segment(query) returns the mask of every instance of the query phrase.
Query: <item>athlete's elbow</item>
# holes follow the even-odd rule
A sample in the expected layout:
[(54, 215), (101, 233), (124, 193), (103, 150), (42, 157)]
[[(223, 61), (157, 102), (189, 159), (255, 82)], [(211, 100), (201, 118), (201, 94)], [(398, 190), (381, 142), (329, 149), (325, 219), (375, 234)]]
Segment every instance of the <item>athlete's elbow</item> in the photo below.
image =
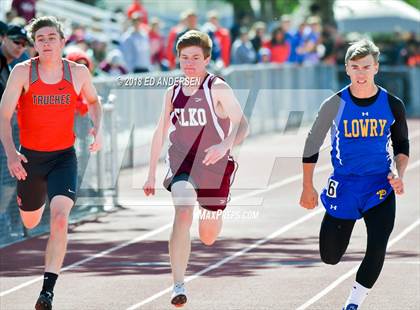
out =
[(6, 111), (5, 110), (1, 105), (0, 107), (0, 131), (2, 127), (8, 124), (10, 125), (10, 122), (12, 115)]

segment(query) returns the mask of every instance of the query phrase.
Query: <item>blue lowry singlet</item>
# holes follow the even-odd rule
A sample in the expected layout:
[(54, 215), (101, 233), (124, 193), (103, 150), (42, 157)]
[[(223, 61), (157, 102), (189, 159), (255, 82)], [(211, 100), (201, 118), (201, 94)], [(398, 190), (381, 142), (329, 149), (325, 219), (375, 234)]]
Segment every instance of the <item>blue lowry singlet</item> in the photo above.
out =
[(336, 117), (333, 122), (331, 130), (331, 136), (332, 146), (331, 157), (335, 175), (347, 175), (364, 176), (387, 173), (389, 172), (392, 162), (391, 154), (389, 149), (391, 132), (390, 127), (395, 120), (388, 102), (387, 91), (379, 86), (380, 92), (376, 101), (372, 104), (365, 107), (356, 105), (352, 100), (349, 91), (349, 86), (342, 91), (341, 103)]

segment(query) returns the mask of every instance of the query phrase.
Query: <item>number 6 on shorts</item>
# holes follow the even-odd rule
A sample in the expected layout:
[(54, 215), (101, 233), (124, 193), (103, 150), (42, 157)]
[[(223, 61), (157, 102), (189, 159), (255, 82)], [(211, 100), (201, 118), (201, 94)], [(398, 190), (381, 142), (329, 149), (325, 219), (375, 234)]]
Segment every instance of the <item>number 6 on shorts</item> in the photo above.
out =
[(339, 183), (339, 182), (336, 181), (332, 179), (329, 179), (328, 183), (327, 192), (327, 196), (331, 198), (336, 198), (336, 193), (337, 187)]

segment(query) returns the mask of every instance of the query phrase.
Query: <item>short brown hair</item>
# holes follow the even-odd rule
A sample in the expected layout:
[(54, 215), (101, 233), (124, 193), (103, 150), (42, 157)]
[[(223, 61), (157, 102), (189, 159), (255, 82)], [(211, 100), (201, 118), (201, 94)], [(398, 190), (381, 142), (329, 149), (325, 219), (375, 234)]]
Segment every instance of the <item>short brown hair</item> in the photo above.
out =
[(211, 54), (212, 48), (212, 42), (210, 38), (206, 33), (195, 30), (190, 30), (181, 36), (178, 40), (177, 44), (176, 45), (176, 49), (179, 56), (181, 50), (184, 48), (193, 46), (197, 46), (201, 48), (203, 52), (204, 56), (204, 58), (208, 58)]
[(35, 42), (35, 33), (40, 29), (46, 27), (52, 27), (56, 29), (62, 39), (66, 38), (65, 37), (62, 24), (53, 16), (43, 16), (41, 17), (32, 19), (29, 24), (28, 29), (30, 36), (33, 42)]
[(371, 55), (372, 55), (376, 63), (377, 61), (378, 63), (380, 53), (379, 49), (372, 41), (365, 39), (358, 41), (351, 44), (351, 45), (348, 49), (345, 56), (345, 63), (347, 64), (349, 60), (357, 60), (366, 56)]

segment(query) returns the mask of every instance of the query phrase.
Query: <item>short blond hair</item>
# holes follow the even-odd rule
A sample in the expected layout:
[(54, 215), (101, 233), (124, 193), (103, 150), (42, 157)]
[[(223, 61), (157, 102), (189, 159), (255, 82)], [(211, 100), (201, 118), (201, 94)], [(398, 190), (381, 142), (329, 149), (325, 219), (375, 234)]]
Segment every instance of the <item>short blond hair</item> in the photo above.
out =
[(347, 64), (349, 60), (357, 60), (366, 56), (371, 55), (372, 55), (376, 63), (379, 61), (379, 57), (380, 53), (379, 49), (372, 41), (365, 39), (357, 41), (351, 44), (346, 53), (345, 58), (345, 64)]

